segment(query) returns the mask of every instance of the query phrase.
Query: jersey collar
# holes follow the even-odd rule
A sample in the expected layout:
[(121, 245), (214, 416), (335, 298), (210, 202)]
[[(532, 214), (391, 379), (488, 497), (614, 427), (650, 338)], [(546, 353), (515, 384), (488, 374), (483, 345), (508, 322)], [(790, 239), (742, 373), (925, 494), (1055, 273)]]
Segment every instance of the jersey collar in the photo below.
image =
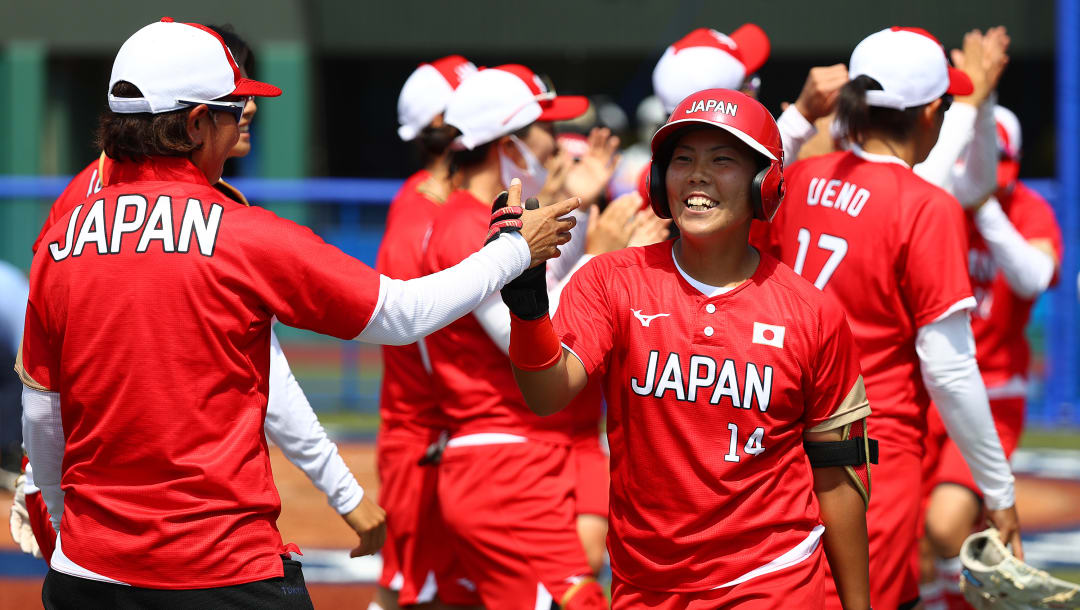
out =
[(905, 161), (895, 156), (867, 152), (856, 144), (852, 143), (850, 149), (852, 153), (867, 161), (879, 163), (889, 163), (898, 164), (908, 169), (912, 168)]
[(188, 159), (183, 157), (153, 156), (137, 162), (113, 160), (108, 179), (109, 187), (121, 183), (147, 181), (184, 182), (207, 186), (211, 186), (204, 174)]

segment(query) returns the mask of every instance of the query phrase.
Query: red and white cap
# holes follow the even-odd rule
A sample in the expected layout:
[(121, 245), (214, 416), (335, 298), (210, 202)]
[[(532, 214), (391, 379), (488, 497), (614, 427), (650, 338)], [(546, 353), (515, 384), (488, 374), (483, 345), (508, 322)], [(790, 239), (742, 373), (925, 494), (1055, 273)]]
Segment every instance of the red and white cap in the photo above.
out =
[(585, 113), (589, 104), (588, 99), (582, 96), (557, 96), (538, 76), (525, 66), (514, 64), (507, 64), (479, 71), (465, 78), (449, 99), (444, 115), (445, 122), (462, 132), (452, 146), (457, 149), (472, 149), (495, 140), (538, 121), (556, 121), (573, 119)]
[(997, 171), (997, 178), (998, 188), (1007, 189), (1012, 187), (1019, 177), (1022, 137), (1020, 122), (1014, 113), (1005, 107), (997, 105), (994, 110), (999, 156)]
[(849, 61), (849, 77), (853, 80), (862, 74), (871, 77), (882, 86), (882, 90), (867, 90), (866, 99), (869, 105), (901, 110), (926, 104), (946, 94), (967, 95), (973, 92), (972, 82), (965, 73), (950, 66), (943, 47), (933, 35), (921, 28), (895, 26), (870, 35), (861, 41), (854, 50)]
[[(186, 107), (178, 100), (199, 101), (211, 101), (227, 96), (260, 96), (275, 97), (281, 95), (281, 89), (273, 85), (241, 77), (240, 69), (227, 45), (217, 33), (203, 25), (192, 23), (178, 23), (166, 16), (161, 21), (147, 25), (128, 38), (119, 50), (114, 61), (110, 79), (108, 100), (110, 109), (117, 113), (163, 113)], [(119, 81), (128, 81), (143, 93), (142, 98), (122, 98), (111, 95), (112, 87)]]
[(653, 85), (655, 93), (663, 103), (665, 112), (670, 113), (686, 97), (696, 92), (712, 88), (739, 89), (747, 77), (761, 68), (769, 56), (771, 47), (768, 37), (760, 27), (750, 22), (741, 26), (729, 35), (707, 28), (701, 28), (694, 30), (667, 48), (653, 72)]
[(451, 94), (465, 78), (477, 71), (476, 66), (460, 55), (451, 55), (428, 63), (421, 64), (408, 78), (403, 86), (398, 99), (398, 119), (400, 124), (398, 135), (404, 141), (411, 141), (439, 114), (444, 111)]

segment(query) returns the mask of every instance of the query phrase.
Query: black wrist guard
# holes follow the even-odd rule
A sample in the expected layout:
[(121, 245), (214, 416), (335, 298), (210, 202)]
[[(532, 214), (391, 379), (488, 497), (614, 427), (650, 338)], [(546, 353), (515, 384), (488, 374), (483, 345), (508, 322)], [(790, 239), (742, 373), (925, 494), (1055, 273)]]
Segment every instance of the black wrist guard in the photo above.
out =
[[(527, 270), (502, 288), (501, 295), (503, 301), (514, 315), (523, 320), (536, 320), (549, 313), (549, 302), (547, 293), (546, 274), (546, 261)], [(525, 203), (525, 210), (533, 210), (539, 208), (539, 201), (534, 198), (529, 198)]]

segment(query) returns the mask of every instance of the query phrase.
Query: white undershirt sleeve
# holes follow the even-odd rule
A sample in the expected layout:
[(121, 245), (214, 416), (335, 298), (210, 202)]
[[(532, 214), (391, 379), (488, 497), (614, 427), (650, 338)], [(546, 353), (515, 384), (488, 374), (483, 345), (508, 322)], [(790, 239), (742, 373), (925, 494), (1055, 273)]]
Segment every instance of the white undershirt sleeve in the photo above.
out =
[(1010, 507), (1015, 503), (1014, 480), (1009, 464), (1005, 457), (991, 414), (986, 391), (975, 358), (975, 345), (967, 310), (960, 310), (919, 328), (916, 343), (916, 351), (921, 363), (922, 377), (931, 398), (937, 406), (950, 438), (954, 441), (968, 465), (989, 509), (996, 510)]
[(497, 239), (452, 267), (430, 275), (405, 281), (380, 276), (380, 304), (364, 331), (355, 339), (369, 343), (395, 345), (406, 345), (436, 331), (473, 310), (484, 300), (527, 269), (532, 261), (528, 244), (519, 233), (505, 233)]
[[(483, 302), (473, 313), (487, 334), (503, 353), (508, 354), (510, 339), (510, 316), (508, 308), (501, 299), (500, 294), (494, 294)], [(553, 315), (557, 309), (562, 291), (566, 286), (574, 273), (593, 257), (593, 255), (582, 254), (562, 279), (553, 284), (549, 275), (548, 282), (549, 312)]]
[(992, 259), (1001, 270), (1009, 286), (1016, 295), (1026, 299), (1034, 299), (1048, 288), (1053, 278), (1056, 266), (1055, 261), (1045, 252), (1034, 247), (1020, 234), (1004, 212), (996, 198), (991, 198), (973, 215), (977, 229), (989, 248)]
[(790, 104), (777, 120), (777, 126), (781, 135), (784, 151), (784, 165), (794, 163), (802, 146), (817, 133), (816, 127), (797, 110), (795, 104)]
[(978, 107), (969, 144), (963, 154), (962, 161), (953, 166), (953, 194), (966, 209), (983, 202), (997, 187), (997, 171), (998, 155), (996, 127), (993, 112), (996, 96), (992, 96)]
[(364, 491), (339, 454), (337, 446), (327, 436), (311, 406), (293, 374), (275, 333), (271, 332), (270, 372), (268, 405), (264, 429), (269, 439), (281, 449), (286, 458), (301, 470), (328, 499), (328, 503), (340, 514), (351, 512), (362, 500)]
[(62, 463), (65, 450), (65, 438), (61, 420), (60, 397), (58, 393), (37, 390), (24, 385), (22, 393), (22, 404), (23, 408), (22, 421), (23, 443), (33, 468), (35, 485), (40, 489), (51, 517), (53, 527), (58, 533), (64, 508), (64, 493), (61, 487)]
[(945, 114), (937, 142), (924, 161), (915, 165), (912, 170), (922, 178), (953, 194), (953, 168), (971, 141), (977, 116), (977, 110), (973, 105), (957, 102)]

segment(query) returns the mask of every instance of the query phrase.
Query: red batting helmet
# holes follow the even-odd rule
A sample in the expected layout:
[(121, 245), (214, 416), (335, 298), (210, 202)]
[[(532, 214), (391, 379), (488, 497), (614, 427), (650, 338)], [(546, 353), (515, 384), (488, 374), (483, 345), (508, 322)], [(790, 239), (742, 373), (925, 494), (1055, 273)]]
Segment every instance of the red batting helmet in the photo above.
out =
[(649, 180), (650, 201), (655, 213), (662, 218), (672, 218), (666, 188), (665, 175), (676, 142), (687, 129), (705, 125), (722, 129), (732, 134), (765, 159), (768, 165), (754, 176), (751, 188), (751, 198), (754, 217), (771, 222), (783, 198), (785, 190), (783, 178), (783, 146), (777, 125), (771, 114), (756, 100), (736, 91), (724, 89), (709, 89), (692, 94), (679, 103), (666, 123), (654, 135), (651, 141), (652, 163)]

